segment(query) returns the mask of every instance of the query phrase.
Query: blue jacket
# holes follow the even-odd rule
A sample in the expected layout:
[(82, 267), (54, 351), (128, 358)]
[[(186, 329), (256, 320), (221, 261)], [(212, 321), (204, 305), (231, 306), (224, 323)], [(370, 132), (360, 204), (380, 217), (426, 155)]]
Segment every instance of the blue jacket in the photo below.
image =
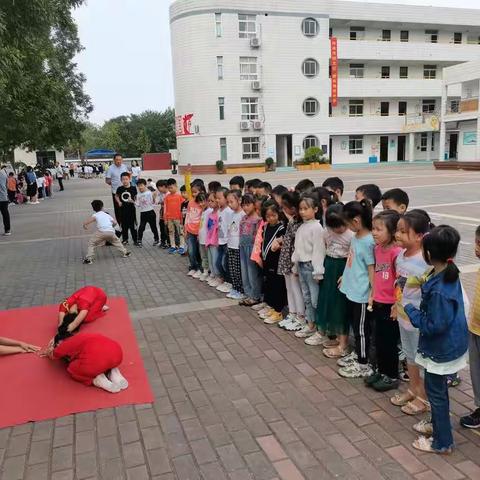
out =
[(405, 311), (414, 327), (419, 328), (420, 334), (418, 352), (438, 363), (443, 363), (455, 360), (460, 357), (468, 350), (468, 329), (464, 309), (463, 295), (460, 280), (453, 283), (447, 283), (443, 282), (444, 273), (442, 272), (437, 275), (431, 276), (422, 287), (422, 300), (419, 309), (410, 304), (405, 307)]

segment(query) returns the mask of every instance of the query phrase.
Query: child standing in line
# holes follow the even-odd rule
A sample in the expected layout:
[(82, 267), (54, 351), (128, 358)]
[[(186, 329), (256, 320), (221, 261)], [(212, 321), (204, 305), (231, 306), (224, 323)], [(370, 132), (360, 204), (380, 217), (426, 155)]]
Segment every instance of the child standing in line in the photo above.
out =
[(200, 251), (201, 263), (203, 273), (198, 277), (201, 282), (208, 281), (212, 278), (212, 270), (210, 265), (208, 251), (208, 247), (206, 246), (208, 229), (208, 216), (212, 213), (213, 209), (210, 204), (209, 195), (202, 193), (202, 197), (204, 200), (203, 204), (199, 230), (198, 237), (199, 247)]
[(369, 201), (371, 205), (373, 211), (382, 198), (382, 194), (380, 188), (375, 184), (367, 184), (359, 186), (356, 190), (355, 195), (355, 200), (358, 201), (364, 200), (364, 199)]
[(160, 207), (159, 212), (159, 218), (160, 240), (160, 248), (167, 249), (171, 247), (167, 226), (164, 217), (164, 199), (168, 193), (167, 184), (167, 180), (158, 180), (156, 183), (156, 191), (157, 189), (156, 202)]
[[(315, 325), (316, 310), (318, 297), (319, 281), (323, 279), (325, 254), (325, 247), (324, 230), (319, 220), (322, 215), (321, 207), (317, 196), (313, 193), (306, 193), (301, 196), (299, 207), (299, 214), (303, 222), (299, 227), (296, 233), (294, 251), (292, 257), (292, 262), (294, 265), (294, 271), (298, 273), (302, 292), (305, 304), (306, 320), (305, 326), (294, 334), (297, 338), (303, 338), (314, 336), (314, 341), (317, 342), (321, 336), (317, 331)], [(313, 345), (318, 344), (312, 342)]]
[(190, 199), (189, 194), (185, 185), (180, 186), (180, 193), (183, 199), (181, 206), (182, 218), (182, 224), (185, 225), (185, 221), (188, 208), (188, 206)]
[(130, 231), (134, 244), (138, 247), (138, 242), (136, 226), (136, 215), (135, 202), (137, 194), (137, 190), (136, 187), (132, 186), (130, 180), (130, 173), (124, 172), (120, 175), (122, 185), (118, 186), (115, 196), (115, 200), (120, 208), (122, 231), (122, 242), (124, 245), (128, 244), (128, 232)]
[(39, 171), (37, 174), (37, 180), (36, 178), (37, 185), (38, 199), (40, 200), (44, 200), (45, 198), (44, 188), (45, 182), (43, 173)]
[(185, 254), (185, 246), (182, 222), (182, 204), (184, 200), (182, 196), (178, 191), (177, 181), (173, 178), (167, 179), (167, 189), (169, 193), (164, 199), (164, 219), (168, 229), (171, 247), (169, 248), (168, 253), (172, 254), (177, 253), (181, 255)]
[(138, 231), (138, 246), (142, 247), (143, 234), (147, 223), (148, 223), (154, 237), (153, 247), (159, 245), (159, 236), (156, 221), (156, 215), (154, 210), (154, 206), (156, 202), (156, 194), (148, 189), (145, 179), (141, 178), (137, 180), (137, 185), (138, 191), (136, 199), (136, 205), (138, 206), (140, 213), (140, 225)]
[(210, 210), (211, 210), (207, 217), (207, 229), (205, 245), (207, 249), (208, 258), (210, 269), (210, 280), (208, 281), (208, 285), (216, 288), (221, 284), (220, 277), (220, 273), (217, 267), (218, 259), (218, 204), (215, 192), (210, 192), (208, 199), (208, 205)]
[(401, 215), (405, 214), (408, 208), (409, 202), (409, 197), (407, 193), (403, 190), (398, 188), (394, 188), (383, 193), (382, 198), (382, 205), (384, 210), (395, 210)]
[(280, 254), (280, 245), (274, 246), (275, 240), (282, 237), (285, 231), (285, 227), (282, 221), (282, 216), (280, 208), (273, 199), (264, 203), (262, 209), (262, 217), (266, 223), (264, 227), (262, 244), (261, 249), (261, 256), (263, 264), (264, 278), (265, 278), (263, 287), (264, 291), (264, 302), (268, 305), (268, 309), (262, 313), (259, 313), (260, 317), (264, 319), (264, 324), (275, 324), (282, 320), (282, 311), (287, 303), (287, 295), (284, 276), (278, 274), (278, 265)]
[(345, 357), (348, 353), (348, 342), (349, 324), (347, 316), (347, 297), (338, 289), (338, 284), (344, 272), (351, 243), (354, 234), (347, 226), (343, 216), (343, 204), (336, 204), (330, 206), (327, 210), (325, 218), (326, 228), (325, 236), (326, 248), (325, 267), (324, 278), (319, 287), (316, 322), (318, 331), (325, 337), (336, 337), (339, 344), (328, 347), (324, 342), (323, 354), (327, 357), (336, 359)]
[[(184, 226), (187, 245), (187, 249), (189, 260), (189, 270), (187, 275), (195, 278), (199, 278), (203, 272), (202, 267), (202, 260), (200, 254), (200, 247), (198, 239), (203, 208), (200, 204), (199, 200), (205, 205), (206, 198), (202, 191), (203, 189), (198, 185), (194, 185), (191, 187), (192, 199), (188, 202)], [(202, 194), (201, 198), (197, 200), (197, 197)]]
[(413, 441), (412, 447), (424, 452), (446, 454), (452, 451), (454, 444), (450, 419), (447, 375), (455, 373), (467, 366), (468, 348), (468, 331), (464, 308), (463, 290), (459, 277), (459, 271), (453, 260), (457, 253), (460, 237), (458, 231), (449, 226), (443, 225), (433, 229), (423, 240), (423, 254), (425, 259), (433, 268), (422, 287), (422, 297), (420, 308), (407, 303), (405, 310), (409, 321), (421, 332), (415, 361), (425, 369), (425, 387), (431, 407), (432, 424), (421, 422), (414, 426), (415, 430), (432, 437), (422, 436)]
[(426, 397), (424, 385), (419, 366), (415, 362), (419, 339), (419, 331), (410, 322), (404, 309), (405, 305), (410, 304), (418, 308), (420, 306), (422, 277), (428, 267), (422, 255), (422, 242), (424, 237), (429, 231), (431, 227), (430, 218), (426, 211), (416, 209), (408, 212), (400, 219), (397, 226), (396, 237), (397, 244), (403, 248), (396, 260), (396, 303), (392, 311), (392, 316), (398, 320), (402, 350), (406, 356), (409, 379), (409, 389), (405, 392), (397, 394), (390, 399), (393, 405), (400, 406), (403, 413), (410, 415), (415, 415), (429, 411), (429, 406)]
[(349, 229), (354, 232), (347, 261), (339, 289), (347, 296), (347, 315), (350, 321), (355, 340), (355, 351), (350, 355), (338, 360), (337, 364), (341, 367), (338, 372), (342, 377), (353, 378), (367, 377), (374, 373), (369, 363), (370, 339), (371, 334), (370, 313), (367, 309), (371, 295), (371, 288), (373, 284), (375, 259), (374, 254), (374, 241), (371, 233), (372, 225), (372, 213), (370, 201), (362, 200), (361, 202), (355, 201), (347, 203), (344, 207), (343, 215)]
[(53, 179), (50, 172), (48, 170), (45, 172), (44, 179), (44, 184), (45, 194), (46, 198), (51, 198), (52, 196), (52, 187)]
[(242, 194), (241, 190), (230, 190), (227, 195), (227, 203), (232, 212), (230, 218), (227, 231), (228, 241), (227, 239), (228, 255), (228, 267), (232, 282), (232, 290), (227, 294), (227, 298), (242, 301), (245, 297), (243, 291), (240, 252), (240, 224), (245, 214), (241, 206), (241, 202)]
[(393, 210), (386, 210), (374, 216), (372, 233), (376, 244), (375, 249), (375, 271), (372, 301), (369, 306), (371, 310), (375, 329), (374, 333), (377, 357), (377, 371), (365, 380), (366, 386), (382, 392), (397, 388), (399, 383), (398, 378), (399, 367), (398, 346), (399, 336), (398, 323), (391, 316), (392, 308), (395, 302), (395, 265), (396, 259), (402, 248), (395, 244), (395, 234), (400, 215)]
[(8, 198), (10, 203), (17, 203), (16, 197), (17, 189), (17, 181), (13, 172), (10, 172), (8, 176), (7, 183), (7, 190)]
[[(471, 380), (474, 397), (474, 403), (477, 408), (468, 415), (461, 417), (460, 421), (460, 425), (465, 428), (476, 429), (480, 428), (480, 270), (477, 275), (477, 282), (471, 309), (469, 316), (469, 359)], [(475, 255), (480, 260), (480, 226), (476, 228), (475, 237)]]
[(329, 177), (323, 182), (322, 187), (323, 187), (335, 193), (339, 202), (341, 202), (344, 191), (344, 182), (338, 177)]
[(293, 267), (292, 258), (294, 250), (295, 238), (298, 229), (303, 222), (299, 214), (300, 195), (296, 192), (287, 192), (282, 195), (281, 202), (282, 208), (288, 222), (281, 246), (278, 270), (279, 274), (284, 275), (287, 293), (288, 305), (289, 312), (286, 318), (279, 323), (280, 327), (288, 331), (300, 331), (305, 325), (305, 305), (298, 275), (293, 273)]
[(242, 284), (246, 298), (240, 301), (240, 305), (249, 306), (260, 304), (262, 285), (262, 273), (260, 268), (256, 262), (251, 259), (255, 238), (260, 220), (255, 207), (255, 200), (252, 194), (246, 194), (242, 197), (241, 206), (245, 214), (240, 223), (240, 239), (239, 243), (241, 267)]
[(228, 189), (223, 187), (216, 191), (216, 198), (219, 206), (218, 215), (218, 248), (217, 269), (219, 273), (220, 284), (217, 286), (217, 290), (228, 294), (232, 289), (231, 276), (228, 267), (228, 228), (232, 211), (227, 204), (227, 197)]

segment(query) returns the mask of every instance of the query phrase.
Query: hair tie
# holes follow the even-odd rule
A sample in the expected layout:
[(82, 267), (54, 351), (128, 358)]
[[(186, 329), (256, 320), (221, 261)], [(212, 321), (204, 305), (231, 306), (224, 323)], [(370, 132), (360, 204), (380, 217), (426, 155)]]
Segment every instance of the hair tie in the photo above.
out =
[(447, 260), (447, 264), (452, 264), (454, 263), (454, 259), (452, 258), (448, 258)]

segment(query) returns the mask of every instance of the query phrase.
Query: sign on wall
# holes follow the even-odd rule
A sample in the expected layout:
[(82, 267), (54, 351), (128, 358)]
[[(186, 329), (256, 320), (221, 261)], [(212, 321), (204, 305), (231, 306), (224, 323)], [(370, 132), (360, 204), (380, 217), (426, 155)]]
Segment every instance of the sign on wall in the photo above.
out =
[(477, 133), (475, 132), (464, 132), (463, 137), (463, 145), (476, 145), (477, 143)]
[(177, 115), (175, 118), (176, 136), (187, 136), (196, 134), (192, 125), (192, 119), (194, 115), (193, 113), (188, 113), (183, 115)]
[(332, 107), (336, 107), (338, 99), (338, 63), (337, 42), (337, 38), (332, 36), (331, 41), (331, 101)]

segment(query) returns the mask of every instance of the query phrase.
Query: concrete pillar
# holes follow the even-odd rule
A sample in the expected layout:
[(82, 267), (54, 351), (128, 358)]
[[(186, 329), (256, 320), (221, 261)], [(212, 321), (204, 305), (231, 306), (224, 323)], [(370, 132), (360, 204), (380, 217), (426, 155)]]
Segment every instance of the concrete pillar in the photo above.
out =
[(444, 83), (442, 86), (441, 99), (440, 121), (439, 156), (439, 161), (444, 161), (445, 157), (446, 132), (446, 125), (444, 120), (447, 109), (447, 87)]
[(408, 145), (408, 153), (409, 151), (408, 157), (408, 161), (412, 162), (414, 161), (415, 149), (415, 133), (411, 132), (410, 134), (409, 132)]
[(431, 138), (433, 134), (433, 132), (427, 132), (427, 145), (426, 156), (426, 160), (429, 161), (431, 160)]
[[(475, 161), (480, 161), (480, 94), (479, 96), (479, 100), (477, 112), (477, 132), (476, 151), (476, 156)], [(480, 90), (480, 80), (479, 82), (479, 92)], [(459, 137), (459, 141), (460, 143), (460, 139)]]

